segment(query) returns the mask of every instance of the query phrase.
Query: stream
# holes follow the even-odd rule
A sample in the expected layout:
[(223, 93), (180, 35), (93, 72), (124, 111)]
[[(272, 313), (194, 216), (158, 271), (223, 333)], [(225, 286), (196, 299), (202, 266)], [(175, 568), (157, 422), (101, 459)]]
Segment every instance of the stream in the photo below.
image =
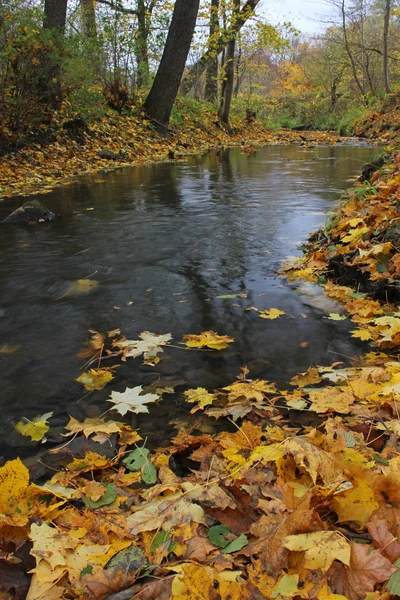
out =
[[(14, 424), (23, 416), (30, 419), (49, 411), (54, 411), (53, 426), (65, 424), (68, 414), (82, 420), (87, 416), (97, 416), (111, 407), (106, 401), (111, 391), (161, 381), (177, 385), (176, 395), (166, 395), (158, 405), (149, 405), (150, 414), (136, 417), (141, 435), (151, 438), (155, 445), (165, 442), (175, 427), (190, 419), (181, 391), (199, 386), (211, 389), (231, 384), (244, 365), (250, 370), (249, 377), (266, 379), (284, 387), (292, 376), (314, 365), (350, 360), (364, 351), (367, 346), (351, 337), (352, 322), (328, 320), (327, 315), (338, 310), (317, 285), (291, 284), (276, 275), (279, 265), (289, 255), (300, 255), (299, 243), (320, 226), (352, 176), (356, 176), (377, 151), (373, 147), (341, 144), (334, 147), (269, 146), (249, 155), (237, 149), (216, 151), (184, 161), (153, 164), (85, 177), (74, 184), (37, 197), (62, 218), (39, 226), (1, 226), (0, 247), (0, 402), (2, 418), (0, 424), (1, 455), (5, 456), (32, 451), (33, 442), (14, 431)], [(233, 337), (236, 342), (221, 352), (188, 351), (183, 348), (166, 348), (155, 368), (143, 365), (141, 358), (129, 359), (117, 369), (115, 379), (103, 390), (86, 394), (83, 386), (75, 381), (85, 360), (76, 356), (93, 330), (101, 332), (118, 328), (128, 339), (136, 339), (141, 332), (171, 333), (177, 347), (183, 335), (210, 330)], [(287, 313), (277, 320), (261, 320), (251, 306), (262, 310), (274, 307)], [(21, 198), (0, 202), (0, 221), (22, 202)], [(74, 282), (89, 278), (98, 284), (83, 294)]]

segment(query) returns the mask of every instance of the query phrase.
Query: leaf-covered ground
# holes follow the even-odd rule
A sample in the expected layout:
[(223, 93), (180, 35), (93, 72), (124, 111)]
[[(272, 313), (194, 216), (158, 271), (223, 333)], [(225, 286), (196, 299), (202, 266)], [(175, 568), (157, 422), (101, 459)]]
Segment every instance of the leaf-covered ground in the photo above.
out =
[(206, 103), (188, 103), (183, 98), (177, 102), (175, 123), (171, 127), (171, 136), (160, 135), (152, 123), (139, 112), (129, 115), (119, 115), (111, 110), (101, 119), (85, 123), (80, 120), (67, 119), (59, 112), (51, 127), (51, 142), (44, 144), (37, 143), (15, 153), (2, 157), (0, 163), (0, 198), (23, 194), (46, 193), (56, 186), (73, 182), (78, 176), (110, 169), (140, 164), (144, 162), (181, 159), (190, 154), (197, 153), (221, 146), (244, 145), (248, 152), (256, 151), (254, 145), (298, 143), (305, 144), (334, 144), (341, 140), (338, 136), (321, 132), (303, 133), (287, 131), (274, 133), (258, 121), (249, 124), (243, 119), (233, 118), (231, 133), (218, 126), (215, 108)]

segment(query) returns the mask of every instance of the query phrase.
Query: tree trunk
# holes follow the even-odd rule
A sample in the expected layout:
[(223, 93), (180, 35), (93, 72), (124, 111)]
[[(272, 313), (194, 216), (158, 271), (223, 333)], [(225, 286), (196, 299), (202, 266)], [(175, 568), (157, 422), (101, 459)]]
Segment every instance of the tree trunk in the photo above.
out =
[(357, 70), (353, 55), (351, 51), (350, 45), (348, 40), (347, 31), (346, 17), (345, 0), (342, 0), (341, 4), (342, 22), (342, 26), (343, 34), (344, 38), (345, 48), (350, 60), (352, 71), (353, 76), (356, 83), (364, 99), (365, 96), (365, 90), (362, 82), (359, 78), (357, 74)]
[(65, 30), (66, 19), (67, 5), (67, 0), (45, 0), (45, 7), (44, 12), (45, 12), (43, 25), (45, 29), (51, 29), (59, 33), (63, 34)]
[(234, 90), (233, 94), (235, 98), (236, 97), (238, 96), (241, 82), (240, 71), (242, 55), (242, 52), (241, 35), (239, 31), (238, 36), (238, 54), (235, 63), (236, 78)]
[(386, 0), (385, 7), (384, 21), (383, 42), (383, 63), (384, 81), (385, 89), (386, 93), (390, 93), (389, 71), (388, 64), (388, 38), (390, 17), (391, 5), (391, 0)]
[[(205, 95), (205, 99), (212, 103), (216, 102), (218, 94), (218, 55), (216, 51), (214, 51), (215, 56), (211, 57), (207, 70), (206, 76)], [(211, 0), (209, 37), (208, 50), (213, 51), (216, 40), (215, 38), (219, 30), (219, 0)]]
[(149, 69), (148, 40), (149, 30), (147, 21), (145, 0), (137, 0), (137, 17), (138, 21), (135, 44), (135, 54), (137, 65), (137, 74), (136, 81), (138, 88), (148, 86), (150, 73)]
[(236, 35), (247, 21), (254, 13), (255, 9), (261, 0), (248, 0), (240, 11), (232, 30), (231, 28), (221, 34), (216, 43), (212, 52), (207, 49), (204, 55), (189, 69), (187, 74), (183, 81), (182, 87), (184, 93), (188, 93), (192, 87), (196, 78), (200, 77), (208, 66), (210, 60), (214, 55), (215, 51), (219, 56), (226, 46), (229, 39), (233, 33)]
[(94, 0), (80, 0), (81, 21), (83, 34), (86, 40), (96, 39), (97, 35), (96, 18)]
[(152, 87), (144, 105), (144, 109), (149, 118), (155, 121), (165, 129), (168, 125), (173, 105), (178, 92), (190, 47), (196, 23), (200, 0), (176, 0), (164, 50)]
[[(237, 30), (235, 33), (231, 33), (231, 37), (227, 43), (226, 54), (225, 71), (221, 95), (221, 102), (218, 117), (220, 122), (223, 123), (229, 127), (229, 116), (233, 92), (234, 80), (234, 63), (236, 40)], [(235, 22), (238, 17), (240, 9), (240, 0), (232, 0), (232, 26), (229, 30), (233, 31)]]
[(49, 55), (43, 57), (43, 61), (39, 68), (42, 74), (39, 84), (39, 94), (40, 100), (43, 104), (47, 104), (51, 109), (59, 109), (62, 102), (62, 89), (60, 80), (61, 68), (62, 38), (65, 32), (67, 5), (68, 0), (45, 0), (45, 7), (43, 27), (51, 31), (56, 50), (53, 54), (51, 61)]

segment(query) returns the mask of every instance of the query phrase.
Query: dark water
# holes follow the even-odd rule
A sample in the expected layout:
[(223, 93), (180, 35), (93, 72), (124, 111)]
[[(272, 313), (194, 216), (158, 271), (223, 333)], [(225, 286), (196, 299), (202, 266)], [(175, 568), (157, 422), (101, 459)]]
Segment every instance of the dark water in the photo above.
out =
[[(67, 412), (81, 419), (111, 406), (104, 402), (111, 390), (123, 391), (127, 385), (149, 384), (161, 375), (184, 380), (188, 387), (215, 387), (229, 384), (246, 364), (252, 376), (285, 383), (291, 376), (313, 364), (327, 364), (359, 354), (363, 347), (349, 336), (350, 323), (330, 321), (325, 316), (332, 308), (310, 288), (301, 293), (275, 275), (281, 261), (288, 255), (298, 254), (297, 244), (321, 224), (346, 183), (347, 177), (359, 174), (361, 165), (373, 156), (375, 148), (348, 146), (308, 148), (294, 147), (269, 147), (251, 155), (227, 150), (192, 159), (184, 163), (157, 164), (98, 176), (40, 197), (55, 212), (65, 216), (50, 224), (29, 227), (1, 226), (0, 236), (0, 345), (18, 345), (13, 354), (0, 354), (1, 382), (1, 439), (18, 446), (22, 438), (13, 432), (13, 425), (22, 415), (30, 418), (53, 409), (61, 418)], [(100, 331), (118, 328), (130, 339), (136, 339), (140, 332), (171, 333), (177, 344), (185, 334), (211, 329), (235, 337), (235, 343), (222, 353), (189, 352), (179, 349), (167, 349), (161, 362), (154, 368), (141, 366), (141, 359), (130, 359), (107, 388), (78, 402), (85, 391), (75, 380), (84, 361), (76, 357), (92, 329)], [(168, 420), (186, 416), (177, 398), (168, 397), (147, 417), (139, 416), (139, 423), (146, 432), (163, 436)], [(84, 296), (67, 292), (74, 281), (90, 277), (98, 282), (98, 287)], [(287, 313), (275, 321), (259, 319), (255, 311), (244, 311), (252, 305), (260, 309), (276, 307)], [(7, 215), (21, 200), (0, 203), (0, 219)], [(221, 299), (217, 296), (236, 293), (247, 293), (247, 298)]]

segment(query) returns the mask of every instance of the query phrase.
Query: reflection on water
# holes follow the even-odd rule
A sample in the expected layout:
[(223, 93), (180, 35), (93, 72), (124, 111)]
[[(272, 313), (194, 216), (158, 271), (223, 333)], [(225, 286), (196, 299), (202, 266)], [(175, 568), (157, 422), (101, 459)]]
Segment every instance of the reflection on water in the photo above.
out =
[[(375, 152), (372, 148), (345, 146), (309, 149), (297, 147), (269, 147), (249, 156), (237, 150), (223, 150), (182, 163), (157, 164), (84, 179), (77, 185), (56, 190), (43, 198), (51, 210), (64, 216), (51, 224), (33, 227), (2, 227), (0, 245), (0, 345), (18, 345), (16, 353), (0, 355), (2, 419), (0, 429), (9, 436), (13, 423), (23, 415), (32, 417), (52, 409), (61, 417), (66, 410), (80, 418), (106, 408), (104, 401), (111, 389), (124, 390), (126, 385), (148, 384), (164, 375), (185, 381), (189, 387), (203, 386), (211, 388), (228, 384), (246, 364), (252, 376), (283, 382), (311, 364), (326, 364), (355, 355), (363, 346), (350, 338), (348, 322), (335, 322), (322, 318), (323, 310), (309, 295), (298, 293), (275, 275), (282, 258), (297, 252), (296, 245), (321, 224), (348, 177), (356, 175)], [(134, 340), (143, 329), (159, 333), (171, 332), (176, 343), (182, 335), (210, 329), (235, 337), (236, 343), (222, 353), (188, 352), (177, 348), (168, 349), (157, 368), (143, 367), (138, 358), (119, 369), (111, 388), (92, 394), (77, 405), (83, 389), (74, 381), (83, 362), (75, 356), (88, 337), (88, 329), (103, 331), (120, 327), (123, 334)], [(143, 427), (159, 431), (160, 423), (185, 414), (170, 397), (155, 408)], [(72, 282), (90, 276), (100, 284), (86, 296), (68, 293)], [(275, 321), (259, 320), (256, 312), (244, 310), (252, 305), (260, 309), (278, 307), (287, 315)], [(2, 202), (0, 219), (7, 215), (20, 201)], [(236, 293), (247, 294), (247, 298), (221, 299), (217, 296)]]

